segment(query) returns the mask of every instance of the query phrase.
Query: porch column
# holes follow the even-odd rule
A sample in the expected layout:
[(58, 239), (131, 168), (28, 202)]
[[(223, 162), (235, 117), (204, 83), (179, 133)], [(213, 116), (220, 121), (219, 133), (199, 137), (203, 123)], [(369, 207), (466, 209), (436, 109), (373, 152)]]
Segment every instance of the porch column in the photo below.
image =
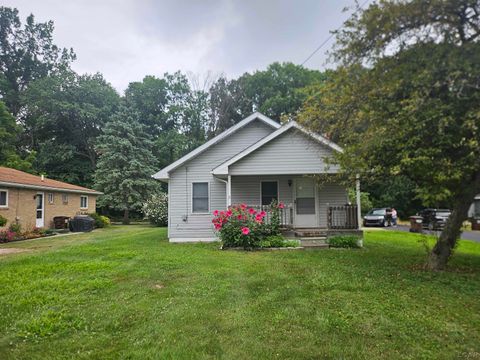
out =
[(231, 175), (228, 175), (227, 186), (227, 208), (232, 205), (231, 202)]
[(361, 213), (361, 206), (360, 187), (360, 177), (358, 173), (356, 176), (356, 197), (357, 213), (358, 229), (361, 229), (362, 220)]

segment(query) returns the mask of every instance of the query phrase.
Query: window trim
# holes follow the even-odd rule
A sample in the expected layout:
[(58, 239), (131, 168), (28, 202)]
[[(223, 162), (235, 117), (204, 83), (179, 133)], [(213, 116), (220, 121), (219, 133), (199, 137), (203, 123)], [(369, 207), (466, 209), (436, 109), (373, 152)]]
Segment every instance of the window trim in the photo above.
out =
[[(190, 214), (195, 215), (206, 215), (206, 214), (210, 215), (210, 210), (211, 206), (210, 202), (211, 200), (210, 187), (210, 182), (208, 181), (193, 181), (195, 182), (191, 182), (190, 207)], [(194, 184), (198, 184), (199, 183), (203, 184), (205, 183), (207, 184), (208, 200), (208, 208), (206, 212), (194, 212), (193, 209), (193, 188)]]
[(0, 188), (0, 192), (5, 192), (6, 194), (6, 203), (7, 204), (3, 205), (0, 204), (0, 209), (7, 209), (9, 205), (9, 191), (8, 189), (4, 189)]
[[(88, 209), (88, 195), (80, 195), (80, 209)], [(86, 206), (84, 207), (82, 207), (82, 198), (86, 198)]]
[(263, 179), (265, 180), (260, 180), (260, 200), (259, 202), (260, 206), (267, 206), (271, 204), (263, 205), (262, 202), (262, 197), (263, 199), (262, 190), (262, 183), (267, 182), (276, 182), (277, 184), (277, 202), (280, 202), (280, 183), (278, 179), (273, 179), (269, 180), (267, 179)]
[[(54, 204), (55, 202), (55, 196), (53, 192), (49, 192), (48, 194), (47, 192), (47, 198), (48, 204)], [(50, 199), (51, 196), (51, 201)]]
[(67, 193), (63, 193), (62, 196), (62, 204), (64, 205), (68, 205), (69, 201), (69, 197)]

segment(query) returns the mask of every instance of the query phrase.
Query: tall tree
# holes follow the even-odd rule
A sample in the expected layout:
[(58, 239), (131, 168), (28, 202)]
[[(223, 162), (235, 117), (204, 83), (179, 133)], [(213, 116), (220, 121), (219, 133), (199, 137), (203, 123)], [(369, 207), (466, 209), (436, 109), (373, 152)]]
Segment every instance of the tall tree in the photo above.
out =
[(305, 95), (300, 89), (313, 84), (321, 82), (325, 79), (325, 74), (315, 70), (310, 70), (298, 65), (290, 63), (280, 63), (276, 62), (269, 65), (266, 70), (243, 74), (237, 79), (229, 81), (223, 77), (219, 78), (210, 89), (210, 105), (211, 109), (210, 132), (211, 136), (221, 132), (255, 111), (260, 111), (278, 122), (284, 116), (290, 116), (296, 113), (305, 99)]
[(401, 175), (414, 182), (416, 195), (427, 205), (449, 204), (454, 210), (430, 255), (428, 267), (437, 270), (444, 269), (454, 249), (473, 196), (480, 192), (480, 51), (480, 2), (467, 0), (385, 1), (371, 4), (365, 11), (358, 11), (337, 34), (337, 48), (335, 55), (342, 65), (336, 74), (324, 85), (313, 90), (300, 117), (306, 124), (318, 131), (327, 133), (336, 138), (345, 146), (345, 151), (338, 159), (349, 173), (361, 172), (364, 177), (388, 178)]
[(130, 210), (139, 210), (144, 202), (150, 194), (160, 188), (151, 176), (155, 171), (154, 164), (155, 160), (151, 150), (153, 146), (150, 135), (145, 131), (146, 127), (140, 123), (138, 114), (130, 109), (123, 108), (115, 114), (105, 127), (104, 134), (99, 137), (97, 143), (97, 149), (100, 154), (95, 175), (95, 187), (105, 194), (99, 198), (99, 206), (105, 206), (124, 211), (123, 223), (128, 224)]
[(71, 62), (76, 58), (72, 49), (59, 48), (53, 42), (53, 22), (36, 23), (33, 15), (28, 16), (23, 27), (18, 14), (18, 10), (6, 7), (0, 7), (0, 95), (10, 111), (18, 118), (22, 108), (21, 95), (32, 81), (46, 76), (56, 71), (67, 68)]
[(95, 149), (96, 138), (102, 133), (102, 129), (112, 114), (119, 107), (120, 97), (112, 87), (100, 74), (90, 75), (78, 75), (71, 71), (64, 71), (57, 74), (34, 81), (25, 93), (24, 100), (26, 107), (26, 129), (31, 148), (38, 151), (36, 167), (39, 171), (45, 172), (53, 178), (86, 186), (92, 185), (97, 158), (97, 153)]
[(33, 172), (32, 163), (35, 157), (35, 153), (29, 153), (23, 154), (18, 150), (19, 144), (19, 137), (22, 130), (20, 126), (16, 123), (15, 118), (11, 115), (6, 106), (1, 100), (0, 103), (0, 166), (4, 166), (18, 169), (24, 171)]
[(165, 73), (162, 79), (152, 76), (147, 76), (140, 82), (134, 82), (130, 83), (125, 93), (125, 101), (128, 107), (137, 112), (141, 123), (145, 125), (155, 144), (154, 153), (159, 168), (167, 165), (205, 141), (208, 116), (207, 111), (208, 94), (201, 90), (193, 90), (186, 76), (179, 72), (172, 74)]

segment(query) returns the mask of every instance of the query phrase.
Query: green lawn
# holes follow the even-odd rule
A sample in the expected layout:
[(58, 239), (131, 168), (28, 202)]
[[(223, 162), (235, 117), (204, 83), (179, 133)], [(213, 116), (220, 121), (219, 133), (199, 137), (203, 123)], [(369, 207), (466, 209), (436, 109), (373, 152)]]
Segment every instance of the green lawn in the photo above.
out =
[(237, 359), (270, 358), (290, 359), (313, 358), (389, 358), (480, 359), (480, 244), (462, 241), (451, 263), (450, 271), (442, 273), (424, 272), (420, 266), (425, 256), (418, 234), (373, 231), (366, 234), (365, 248), (361, 250), (339, 250), (252, 252), (218, 251), (218, 244), (168, 244), (165, 229), (142, 226), (115, 226), (95, 233), (12, 243), (1, 247), (26, 248), (28, 252), (0, 256), (0, 359), (87, 359), (216, 358)]

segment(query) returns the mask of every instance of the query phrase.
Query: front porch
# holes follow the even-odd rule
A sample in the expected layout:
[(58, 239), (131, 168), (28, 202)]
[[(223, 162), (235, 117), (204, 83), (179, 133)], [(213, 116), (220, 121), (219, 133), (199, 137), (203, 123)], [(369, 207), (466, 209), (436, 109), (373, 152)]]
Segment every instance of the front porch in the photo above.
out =
[[(258, 211), (268, 211), (270, 203), (274, 200), (284, 205), (280, 212), (280, 223), (283, 230), (292, 232), (296, 236), (326, 236), (333, 233), (360, 230), (360, 213), (358, 204), (350, 205), (346, 187), (335, 182), (321, 183), (312, 175), (268, 175), (264, 176), (254, 175), (246, 176), (230, 176), (225, 180), (227, 188), (227, 206), (244, 203)], [(270, 221), (268, 215), (265, 221)]]

